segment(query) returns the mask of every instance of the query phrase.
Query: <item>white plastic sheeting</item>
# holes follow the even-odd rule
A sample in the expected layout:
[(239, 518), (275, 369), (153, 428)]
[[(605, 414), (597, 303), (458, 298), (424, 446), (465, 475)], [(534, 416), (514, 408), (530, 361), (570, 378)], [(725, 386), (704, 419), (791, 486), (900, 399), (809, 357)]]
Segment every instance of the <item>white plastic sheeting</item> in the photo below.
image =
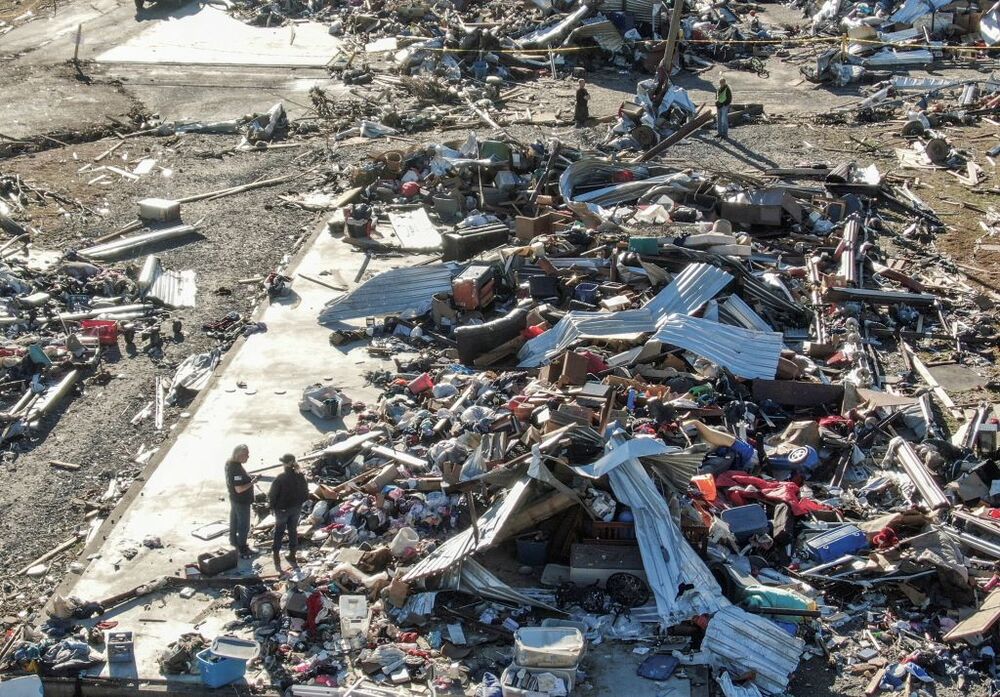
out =
[(740, 674), (755, 672), (754, 684), (766, 693), (783, 693), (787, 687), (789, 676), (797, 667), (804, 645), (804, 641), (787, 633), (776, 624), (763, 617), (749, 613), (736, 606), (728, 606), (717, 613), (709, 622), (702, 644), (702, 650), (710, 653), (714, 666)]
[(699, 263), (689, 265), (665, 288), (641, 309), (609, 313), (591, 312), (569, 312), (554, 327), (529, 341), (519, 350), (520, 367), (536, 367), (550, 360), (579, 341), (590, 339), (612, 339), (637, 341), (643, 334), (655, 331), (670, 313), (693, 313), (724, 289), (733, 278), (730, 274), (714, 266)]
[[(630, 439), (621, 431), (611, 436), (607, 444), (605, 456), (585, 468), (574, 468), (582, 475), (595, 478), (599, 472), (608, 476), (615, 498), (634, 513), (636, 535), (648, 584), (654, 595), (660, 620), (664, 626), (671, 626), (697, 615), (714, 613), (730, 605), (708, 568), (684, 537), (671, 515), (666, 502), (637, 457), (664, 451), (668, 446), (649, 438)], [(680, 592), (682, 584), (686, 590)]]

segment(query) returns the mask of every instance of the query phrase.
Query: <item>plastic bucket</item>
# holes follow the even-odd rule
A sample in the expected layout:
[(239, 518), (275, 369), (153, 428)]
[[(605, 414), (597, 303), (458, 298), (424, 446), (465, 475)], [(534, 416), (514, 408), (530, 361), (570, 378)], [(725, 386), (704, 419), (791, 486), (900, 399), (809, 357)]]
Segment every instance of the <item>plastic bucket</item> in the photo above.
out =
[(714, 501), (717, 497), (717, 490), (713, 475), (709, 474), (703, 474), (692, 477), (691, 481), (702, 494), (708, 502)]
[(533, 534), (527, 536), (523, 536), (516, 539), (517, 558), (520, 563), (527, 566), (538, 567), (543, 566), (547, 563), (548, 557), (547, 551), (549, 542), (548, 539), (539, 539)]
[(407, 551), (415, 548), (419, 541), (419, 535), (415, 530), (409, 527), (404, 527), (399, 530), (390, 544), (390, 550), (395, 557), (401, 557), (405, 555)]
[(594, 283), (581, 283), (575, 287), (575, 295), (580, 301), (591, 304), (595, 304), (597, 300), (598, 290), (598, 284)]

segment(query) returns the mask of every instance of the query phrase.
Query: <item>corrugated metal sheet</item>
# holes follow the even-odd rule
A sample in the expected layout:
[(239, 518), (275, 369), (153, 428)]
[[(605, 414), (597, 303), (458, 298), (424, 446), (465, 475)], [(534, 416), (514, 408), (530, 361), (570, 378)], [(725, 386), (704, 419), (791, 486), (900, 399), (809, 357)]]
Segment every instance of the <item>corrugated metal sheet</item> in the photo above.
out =
[(323, 323), (376, 315), (392, 314), (409, 309), (419, 309), (422, 304), (428, 306), (434, 293), (451, 291), (451, 279), (460, 271), (461, 266), (453, 264), (438, 264), (389, 270), (373, 277), (352, 291), (328, 303), (318, 318)]
[(478, 517), (476, 528), (471, 527), (453, 536), (408, 571), (403, 580), (409, 582), (445, 572), (475, 552), (485, 549), (495, 542), (504, 527), (526, 498), (532, 480), (525, 476), (518, 480), (504, 496), (500, 498)]
[(686, 315), (697, 311), (700, 307), (720, 293), (734, 279), (729, 273), (717, 267), (706, 264), (691, 264), (684, 268), (663, 291), (662, 291), (643, 307), (652, 312), (658, 325), (670, 314), (677, 313)]
[(886, 22), (886, 24), (911, 24), (920, 17), (931, 13), (949, 4), (951, 0), (906, 0), (903, 5), (892, 14)]
[(747, 612), (735, 606), (731, 606), (719, 611), (709, 622), (702, 644), (702, 650), (710, 652), (717, 667), (728, 669), (737, 674), (754, 673), (753, 682), (764, 691), (770, 693), (783, 693), (787, 687), (789, 675), (796, 669), (804, 646), (803, 640), (790, 635), (768, 619)]
[(163, 268), (161, 260), (154, 255), (149, 255), (146, 260), (140, 273), (138, 281), (140, 289), (146, 298), (153, 298), (170, 308), (194, 307), (196, 303), (196, 275), (193, 270), (181, 271), (167, 271)]
[(758, 688), (751, 683), (744, 686), (739, 686), (735, 685), (730, 677), (729, 673), (724, 671), (717, 677), (717, 681), (725, 697), (762, 697), (762, 694)]
[(692, 313), (724, 289), (732, 279), (731, 275), (717, 267), (706, 264), (691, 264), (641, 309), (610, 313), (588, 312), (569, 312), (554, 327), (527, 342), (518, 353), (521, 367), (534, 367), (545, 363), (580, 341), (587, 340), (612, 339), (638, 341), (642, 334), (654, 331), (670, 313)]
[(572, 32), (570, 37), (572, 43), (576, 43), (580, 38), (591, 38), (605, 51), (614, 52), (619, 50), (624, 44), (623, 38), (621, 34), (612, 22), (601, 15), (589, 20), (585, 20), (583, 24)]
[(678, 314), (669, 316), (650, 339), (682, 348), (692, 352), (728, 369), (739, 377), (771, 379), (775, 377), (780, 353), (783, 347), (782, 333), (773, 332), (759, 332)]
[[(671, 626), (697, 615), (714, 613), (729, 605), (711, 572), (687, 541), (673, 520), (666, 502), (635, 455), (650, 449), (643, 441), (653, 439), (630, 439), (620, 431), (610, 438), (605, 456), (586, 469), (574, 468), (587, 477), (587, 469), (607, 473), (615, 498), (631, 510), (635, 518), (635, 530), (648, 583), (654, 595), (660, 619), (664, 626)], [(678, 589), (682, 583), (693, 587), (678, 596)]]
[(551, 604), (539, 600), (510, 586), (494, 575), (475, 559), (467, 558), (461, 564), (460, 568), (453, 568), (441, 581), (441, 586), (454, 589), (475, 596), (491, 598), (519, 606), (533, 606), (556, 612), (563, 612)]
[(720, 307), (721, 316), (733, 324), (749, 329), (766, 332), (774, 331), (773, 327), (757, 313), (739, 295), (731, 295)]

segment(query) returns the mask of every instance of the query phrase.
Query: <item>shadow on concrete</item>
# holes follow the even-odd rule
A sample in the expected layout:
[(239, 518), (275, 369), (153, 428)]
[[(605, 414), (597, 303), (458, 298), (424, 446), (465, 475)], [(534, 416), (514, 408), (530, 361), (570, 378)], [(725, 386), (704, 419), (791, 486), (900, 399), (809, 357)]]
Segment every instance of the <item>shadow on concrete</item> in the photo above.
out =
[(285, 292), (270, 301), (270, 305), (275, 305), (292, 308), (297, 307), (301, 302), (301, 296), (294, 290), (292, 288), (286, 287)]
[(202, 10), (203, 6), (202, 2), (190, 2), (185, 4), (178, 0), (145, 0), (144, 5), (141, 9), (137, 9), (135, 17), (137, 22), (161, 20), (196, 15)]

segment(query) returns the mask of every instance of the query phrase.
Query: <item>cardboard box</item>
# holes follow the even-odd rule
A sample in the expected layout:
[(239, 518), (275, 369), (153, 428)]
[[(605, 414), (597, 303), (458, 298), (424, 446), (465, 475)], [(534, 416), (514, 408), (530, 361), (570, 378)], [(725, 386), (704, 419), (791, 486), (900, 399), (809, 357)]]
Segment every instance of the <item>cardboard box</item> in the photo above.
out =
[(582, 385), (586, 382), (588, 371), (588, 361), (586, 357), (574, 352), (567, 352), (542, 368), (539, 372), (540, 379), (559, 386), (574, 385)]
[(515, 220), (515, 232), (518, 239), (524, 242), (528, 242), (538, 236), (550, 234), (552, 230), (552, 217), (551, 213), (545, 213), (536, 217), (517, 216)]

